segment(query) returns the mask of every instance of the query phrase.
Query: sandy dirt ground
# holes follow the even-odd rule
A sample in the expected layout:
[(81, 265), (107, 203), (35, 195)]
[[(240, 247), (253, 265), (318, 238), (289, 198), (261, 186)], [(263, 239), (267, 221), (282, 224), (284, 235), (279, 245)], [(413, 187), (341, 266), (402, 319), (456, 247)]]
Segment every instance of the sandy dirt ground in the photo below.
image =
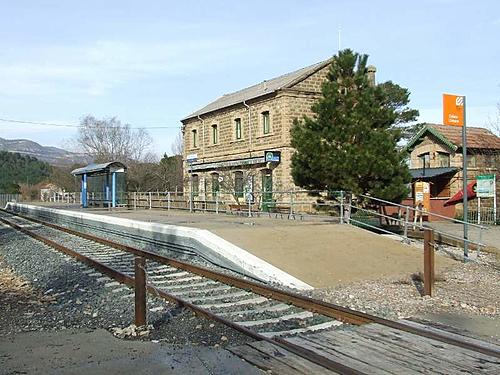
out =
[[(403, 244), (400, 240), (379, 235), (352, 226), (335, 224), (324, 220), (314, 222), (276, 218), (264, 216), (252, 218), (234, 215), (178, 212), (170, 212), (155, 210), (122, 211), (90, 210), (86, 212), (117, 216), (136, 220), (194, 227), (210, 230), (214, 233), (311, 285), (316, 288), (333, 286), (354, 281), (374, 279), (386, 276), (408, 276), (423, 269), (423, 248)], [(442, 267), (446, 267), (455, 261), (436, 255), (437, 272)]]
[[(299, 227), (288, 226), (267, 228), (248, 228), (240, 229), (230, 228), (213, 230), (213, 232), (311, 285), (315, 287), (326, 287), (353, 281), (374, 279), (386, 276), (404, 276), (423, 270), (423, 250), (403, 244), (397, 240), (377, 235), (367, 231), (350, 226), (333, 224), (325, 225), (306, 224)], [(437, 268), (445, 267), (454, 261), (439, 256), (435, 258)]]

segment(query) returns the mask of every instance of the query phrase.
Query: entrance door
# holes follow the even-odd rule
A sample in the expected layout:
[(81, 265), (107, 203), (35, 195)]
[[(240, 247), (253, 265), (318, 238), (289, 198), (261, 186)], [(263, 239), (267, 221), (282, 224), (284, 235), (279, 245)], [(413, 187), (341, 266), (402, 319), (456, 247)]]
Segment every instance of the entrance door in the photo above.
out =
[(272, 172), (270, 169), (262, 170), (262, 210), (267, 213), (270, 209), (270, 208), (274, 206), (273, 195), (272, 190), (273, 192)]
[(219, 174), (217, 173), (212, 173), (212, 198), (215, 200), (219, 192), (220, 188)]

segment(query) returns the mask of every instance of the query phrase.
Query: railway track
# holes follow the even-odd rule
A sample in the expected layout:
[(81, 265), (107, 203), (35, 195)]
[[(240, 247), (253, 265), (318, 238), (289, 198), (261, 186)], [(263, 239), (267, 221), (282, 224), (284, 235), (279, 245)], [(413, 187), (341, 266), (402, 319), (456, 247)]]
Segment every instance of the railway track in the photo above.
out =
[(268, 285), (166, 257), (152, 252), (138, 249), (61, 226), (7, 211), (0, 210), (0, 221), (42, 242), (91, 266), (100, 272), (116, 280), (116, 288), (126, 288), (118, 283), (134, 287), (134, 263), (136, 256), (147, 259), (147, 290), (158, 297), (174, 302), (208, 318), (218, 321), (255, 339), (269, 342), (325, 368), (339, 373), (352, 374), (363, 373), (336, 361), (323, 357), (306, 347), (287, 340), (288, 336), (309, 332), (331, 330), (343, 325), (363, 325), (369, 323), (375, 323), (393, 329), (436, 340), (490, 356), (500, 358), (500, 352), (475, 340), (463, 340), (459, 337), (444, 334), (416, 326), (388, 320), (279, 289)]

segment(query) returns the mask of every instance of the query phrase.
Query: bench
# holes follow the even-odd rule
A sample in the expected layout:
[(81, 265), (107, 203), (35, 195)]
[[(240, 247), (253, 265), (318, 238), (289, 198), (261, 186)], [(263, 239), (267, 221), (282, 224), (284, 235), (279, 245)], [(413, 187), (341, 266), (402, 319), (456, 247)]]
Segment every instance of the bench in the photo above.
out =
[[(248, 213), (248, 204), (228, 204), (228, 208), (227, 212), (234, 213), (241, 215), (244, 215)], [(250, 209), (250, 213), (260, 215), (260, 211), (258, 209), (257, 210), (255, 205), (251, 205)]]
[[(275, 214), (276, 219), (277, 218), (279, 214), (281, 218), (283, 218), (283, 214), (287, 215), (287, 217), (289, 220), (292, 216), (295, 221), (296, 217), (295, 212), (291, 211), (291, 210), (290, 206), (270, 206), (269, 209), (269, 217), (271, 217), (271, 214)], [(303, 219), (303, 215), (300, 215), (300, 218)]]

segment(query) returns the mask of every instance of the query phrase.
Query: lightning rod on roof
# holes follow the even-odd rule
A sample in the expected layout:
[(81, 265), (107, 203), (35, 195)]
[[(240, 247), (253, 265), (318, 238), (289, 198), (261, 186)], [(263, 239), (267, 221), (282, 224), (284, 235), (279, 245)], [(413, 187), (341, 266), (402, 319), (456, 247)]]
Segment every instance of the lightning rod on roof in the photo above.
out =
[(338, 30), (338, 52), (340, 52), (341, 48), (341, 26), (339, 23)]

